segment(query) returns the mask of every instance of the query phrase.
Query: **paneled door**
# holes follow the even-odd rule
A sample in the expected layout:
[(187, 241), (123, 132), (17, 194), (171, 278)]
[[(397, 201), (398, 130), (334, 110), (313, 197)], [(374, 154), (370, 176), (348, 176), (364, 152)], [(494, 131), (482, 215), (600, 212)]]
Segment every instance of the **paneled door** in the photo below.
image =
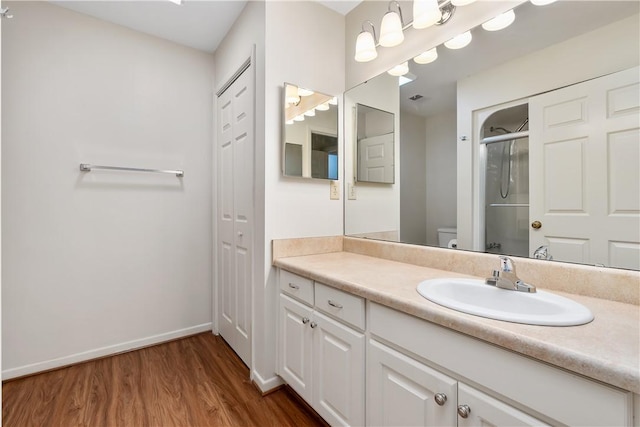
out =
[(386, 134), (362, 139), (358, 141), (358, 180), (368, 182), (394, 183), (394, 133)]
[(640, 100), (639, 69), (636, 67), (531, 98), (529, 107), (530, 121), (530, 248), (530, 256), (540, 245), (548, 245), (551, 255), (557, 260), (624, 268), (640, 269), (640, 174), (638, 165), (640, 157)]
[(247, 366), (251, 367), (251, 296), (253, 243), (254, 117), (254, 94), (252, 69), (249, 67), (243, 71), (224, 92), (218, 95), (217, 108), (217, 137), (216, 141), (217, 157), (217, 215), (218, 235), (216, 240), (218, 261), (217, 277), (218, 281), (217, 309), (220, 333)]

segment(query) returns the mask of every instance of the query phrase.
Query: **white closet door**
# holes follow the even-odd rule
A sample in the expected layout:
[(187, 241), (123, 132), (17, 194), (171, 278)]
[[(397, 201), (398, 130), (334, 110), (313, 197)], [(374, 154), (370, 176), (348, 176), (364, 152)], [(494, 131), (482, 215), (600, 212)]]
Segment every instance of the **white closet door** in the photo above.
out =
[(253, 82), (251, 69), (246, 69), (218, 99), (217, 108), (217, 140), (218, 160), (217, 164), (218, 182), (217, 186), (218, 204), (218, 238), (216, 243), (218, 247), (218, 321), (221, 335), (249, 367), (251, 359), (251, 298), (253, 239), (254, 107)]
[(537, 96), (530, 100), (530, 221), (541, 221), (542, 227), (538, 229), (530, 228), (530, 255), (540, 245), (548, 245), (552, 256), (557, 260), (635, 269), (640, 269), (640, 100), (639, 71), (638, 67), (620, 72)]

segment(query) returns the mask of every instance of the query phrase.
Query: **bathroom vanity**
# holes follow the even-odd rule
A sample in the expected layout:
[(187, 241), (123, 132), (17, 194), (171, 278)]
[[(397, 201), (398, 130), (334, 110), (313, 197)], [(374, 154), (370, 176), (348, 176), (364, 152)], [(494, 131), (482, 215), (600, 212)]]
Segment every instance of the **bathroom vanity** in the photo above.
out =
[[(279, 268), (278, 374), (331, 425), (478, 425), (485, 422), (495, 425), (567, 425), (638, 426), (632, 415), (638, 412), (640, 387), (639, 358), (639, 305), (550, 290), (586, 305), (596, 318), (586, 325), (571, 327), (532, 326), (488, 319), (451, 310), (428, 301), (417, 293), (416, 286), (423, 280), (441, 277), (473, 277), (448, 270), (447, 257), (475, 256), (479, 254), (455, 254), (435, 248), (414, 248), (396, 244), (367, 242), (386, 256), (376, 257), (341, 248), (339, 244), (318, 251), (281, 251), (274, 246), (274, 265)], [(440, 269), (415, 265), (422, 249), (442, 256)], [(406, 262), (391, 261), (389, 252), (403, 249)]]

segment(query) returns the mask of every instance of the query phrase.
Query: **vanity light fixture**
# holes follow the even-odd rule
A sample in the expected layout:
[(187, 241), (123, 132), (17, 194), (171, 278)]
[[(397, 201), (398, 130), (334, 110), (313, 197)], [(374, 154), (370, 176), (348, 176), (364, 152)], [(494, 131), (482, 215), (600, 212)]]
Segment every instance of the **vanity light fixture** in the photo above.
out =
[(445, 46), (450, 49), (460, 49), (465, 47), (471, 42), (472, 38), (471, 31), (466, 32), (461, 34), (455, 37), (444, 43)]
[(296, 105), (300, 102), (300, 98), (297, 87), (293, 85), (287, 85), (286, 87), (285, 98), (286, 103)]
[(532, 4), (536, 5), (537, 6), (542, 6), (550, 4), (555, 2), (557, 0), (530, 0)]
[(477, 0), (451, 0), (451, 3), (455, 6), (463, 6), (471, 4), (475, 2)]
[[(360, 62), (369, 62), (377, 57), (375, 28), (372, 22), (367, 20), (362, 25), (362, 30), (359, 34), (356, 41), (355, 61)], [(371, 32), (366, 31), (363, 26), (368, 23), (371, 28)]]
[(316, 105), (316, 110), (321, 111), (328, 111), (330, 108), (330, 106), (328, 102), (322, 104), (319, 104), (317, 107)]
[(442, 19), (442, 14), (437, 0), (414, 0), (413, 5), (413, 27), (416, 29), (423, 29), (432, 26)]
[(392, 68), (392, 69), (388, 70), (388, 74), (389, 74), (393, 76), (402, 76), (408, 73), (409, 71), (408, 62), (404, 62), (402, 63), (397, 65)]
[(287, 120), (285, 123), (287, 124), (285, 125), (290, 125), (294, 124), (294, 120), (292, 119), (291, 120)]
[(297, 121), (304, 121), (305, 117), (304, 119), (304, 114), (301, 114), (297, 116), (292, 120)]
[(328, 102), (328, 104), (336, 106), (337, 104), (338, 106), (338, 101), (337, 97), (335, 97), (331, 98)]
[(298, 95), (302, 97), (307, 96), (313, 95), (314, 93), (314, 91), (307, 89), (302, 88), (298, 88)]
[(482, 28), (488, 31), (496, 31), (501, 30), (507, 27), (513, 23), (515, 19), (515, 14), (513, 10), (508, 11), (499, 15), (492, 19), (482, 24)]
[(428, 64), (435, 61), (438, 57), (437, 48), (435, 47), (423, 53), (422, 53), (414, 58), (414, 62), (421, 65)]
[[(396, 46), (402, 43), (404, 39), (403, 28), (404, 24), (403, 23), (401, 7), (397, 1), (393, 0), (389, 3), (387, 12), (383, 17), (381, 24), (379, 42), (381, 46), (388, 47)], [(398, 12), (392, 11), (391, 6), (395, 4), (396, 5)]]
[(315, 109), (313, 108), (310, 109), (304, 112), (304, 116), (310, 117), (314, 117), (316, 115), (315, 113)]

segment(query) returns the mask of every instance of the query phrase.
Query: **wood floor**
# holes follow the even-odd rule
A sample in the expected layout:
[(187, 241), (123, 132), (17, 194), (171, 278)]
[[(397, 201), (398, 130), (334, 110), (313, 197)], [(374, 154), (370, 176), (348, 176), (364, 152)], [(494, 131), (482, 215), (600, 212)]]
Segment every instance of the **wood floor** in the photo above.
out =
[(205, 333), (160, 345), (76, 365), (66, 368), (6, 382), (2, 387), (2, 425), (6, 427), (19, 426), (160, 426), (326, 426), (314, 413), (307, 410), (289, 390), (284, 388), (263, 397), (249, 380), (248, 369), (222, 339), (209, 333)]

